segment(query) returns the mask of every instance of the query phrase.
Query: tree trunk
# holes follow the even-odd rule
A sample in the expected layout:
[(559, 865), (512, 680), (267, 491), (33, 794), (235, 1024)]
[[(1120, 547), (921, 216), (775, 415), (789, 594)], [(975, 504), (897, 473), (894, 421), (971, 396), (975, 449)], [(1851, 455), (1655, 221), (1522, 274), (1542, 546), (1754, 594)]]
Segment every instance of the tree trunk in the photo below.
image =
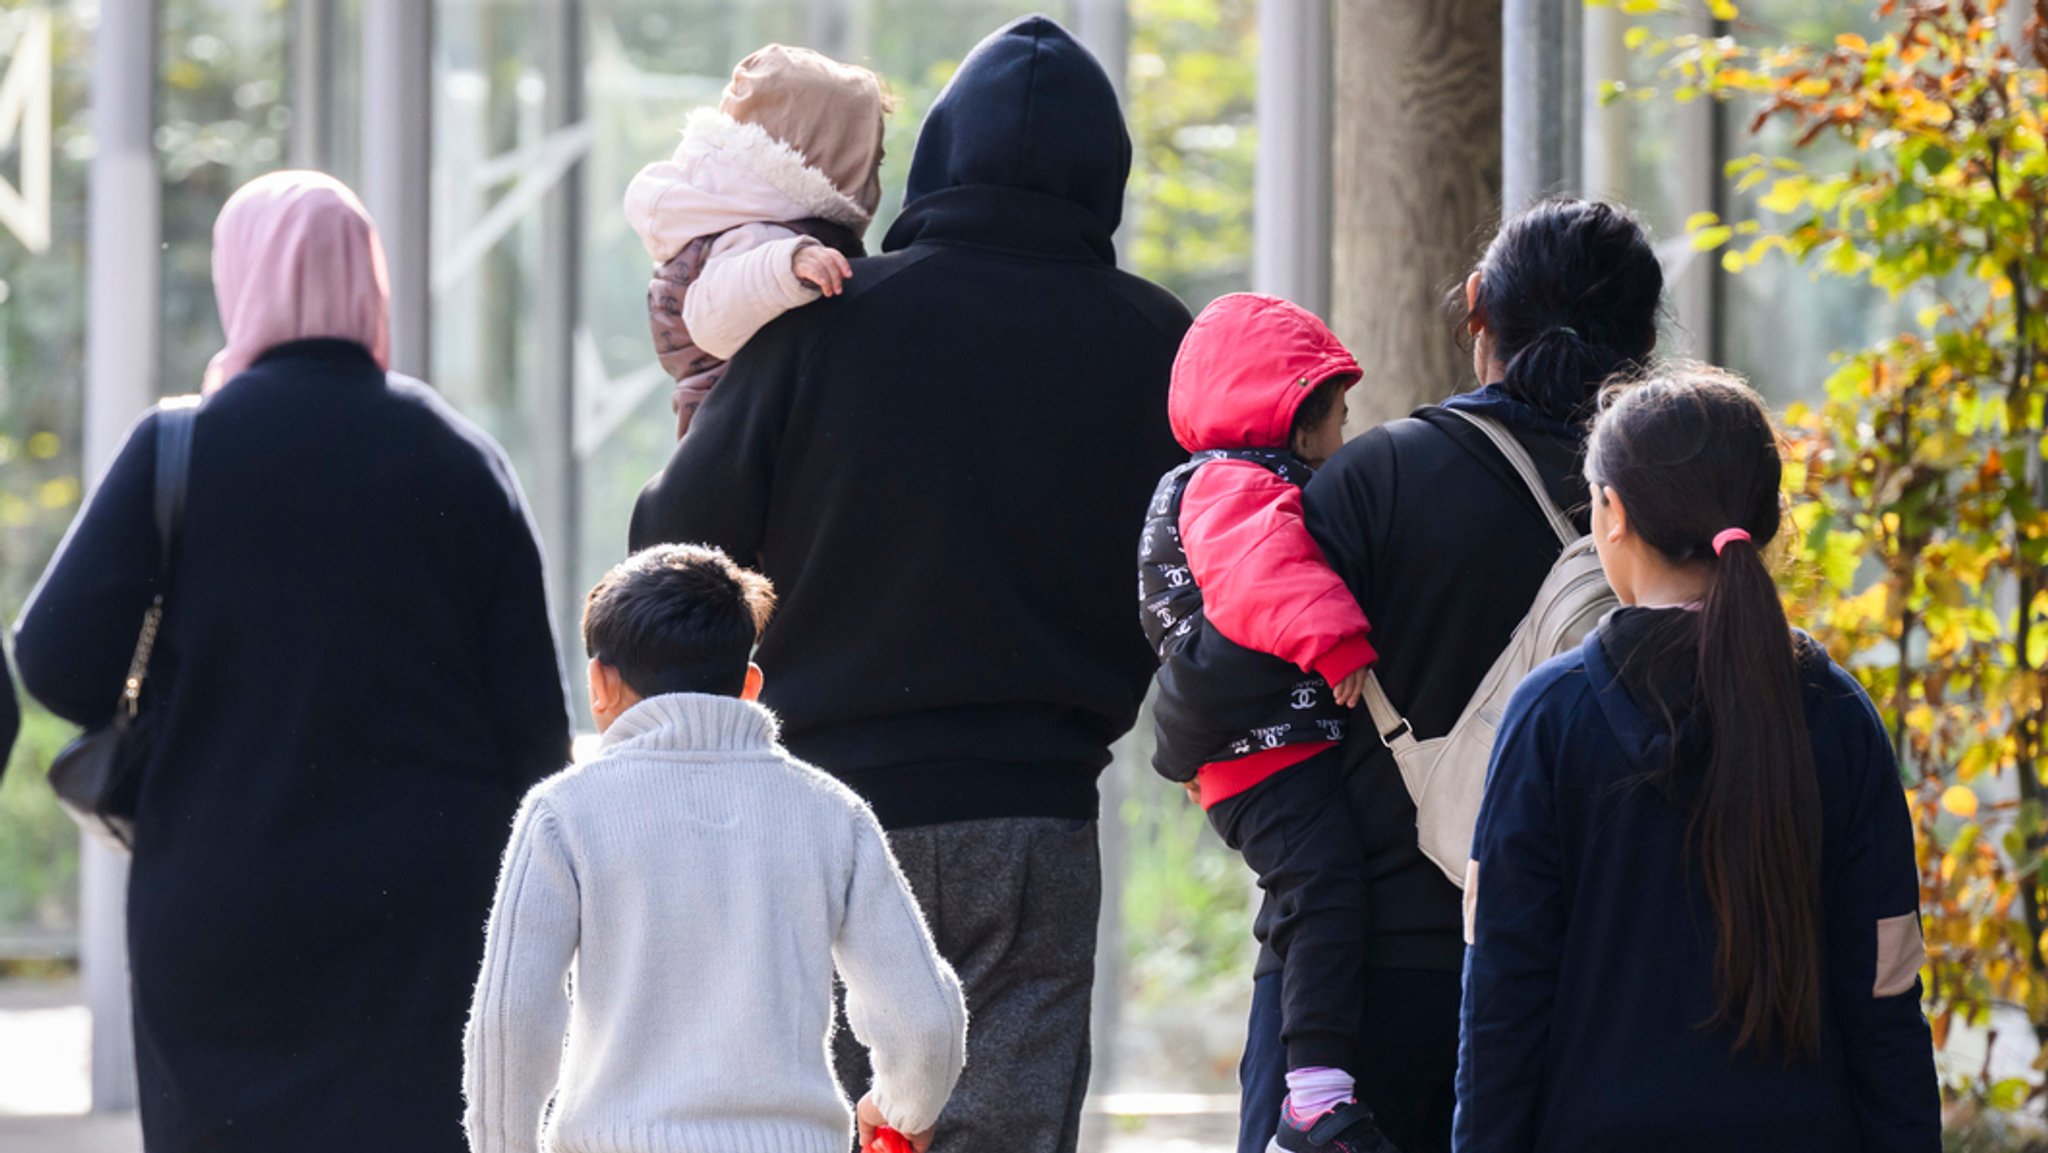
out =
[(1350, 394), (1350, 433), (1393, 418), (1473, 384), (1469, 357), (1455, 339), (1455, 319), (1444, 303), (1470, 269), (1497, 220), (1501, 174), (1502, 0), (1345, 0), (1333, 6), (1333, 200), (1332, 325), (1365, 369), (1365, 380)]

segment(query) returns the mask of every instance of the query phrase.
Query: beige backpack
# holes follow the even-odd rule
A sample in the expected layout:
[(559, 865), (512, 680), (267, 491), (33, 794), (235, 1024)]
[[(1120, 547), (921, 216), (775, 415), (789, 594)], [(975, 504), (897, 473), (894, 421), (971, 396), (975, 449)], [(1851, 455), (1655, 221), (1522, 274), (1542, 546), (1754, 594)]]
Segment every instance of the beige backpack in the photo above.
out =
[(1523, 619), (1446, 737), (1419, 741), (1374, 674), (1368, 676), (1363, 700), (1397, 764), (1416, 809), (1420, 848), (1457, 886), (1465, 887), (1472, 841), (1500, 718), (1512, 694), (1529, 671), (1553, 657), (1576, 648), (1618, 602), (1605, 577), (1591, 536), (1579, 534), (1551, 497), (1526, 450), (1505, 428), (1490, 419), (1451, 409), (1486, 435), (1529, 488), (1564, 547)]

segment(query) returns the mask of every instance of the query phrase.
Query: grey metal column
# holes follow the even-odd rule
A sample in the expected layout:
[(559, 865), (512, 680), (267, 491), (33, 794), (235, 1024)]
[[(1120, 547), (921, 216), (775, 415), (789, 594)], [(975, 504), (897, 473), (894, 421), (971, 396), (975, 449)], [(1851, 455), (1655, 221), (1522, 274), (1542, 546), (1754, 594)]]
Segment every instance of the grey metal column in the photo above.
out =
[[(83, 474), (97, 480), (120, 447), (131, 424), (157, 397), (160, 314), (158, 261), (135, 256), (159, 251), (159, 182), (153, 138), (157, 58), (156, 0), (102, 0), (94, 48), (91, 105), (97, 145), (90, 171), (87, 247), (87, 305)], [(81, 838), (81, 948), (83, 979), (92, 1016), (91, 1089), (94, 1112), (133, 1109), (137, 1098), (124, 929), (128, 860)]]
[[(1149, 744), (1138, 741), (1135, 732), (1113, 747), (1113, 760), (1099, 778), (1100, 800), (1098, 836), (1102, 880), (1091, 1019), (1093, 1056), (1090, 1081), (1090, 1093), (1102, 1093), (1115, 1077), (1115, 1038), (1122, 1007), (1123, 945), (1122, 912), (1130, 840), (1120, 813), (1133, 781), (1149, 758)], [(1070, 10), (1075, 37), (1099, 60), (1121, 101), (1125, 93), (1129, 52), (1128, 0), (1074, 0)], [(1082, 1148), (1097, 1148), (1103, 1143), (1103, 1116), (1089, 1112), (1082, 1120)], [(1140, 714), (1139, 729), (1150, 728), (1150, 713)]]
[[(550, 188), (542, 207), (542, 251), (536, 298), (540, 326), (540, 369), (528, 416), (535, 471), (530, 496), (541, 533), (548, 587), (555, 605), (559, 636), (573, 683), (581, 664), (576, 636), (578, 592), (577, 562), (580, 550), (580, 483), (575, 436), (576, 388), (576, 337), (580, 318), (584, 164), (579, 160)], [(541, 15), (545, 23), (545, 92), (543, 110), (545, 131), (552, 136), (581, 122), (584, 116), (583, 0), (546, 0)]]
[(1503, 7), (1502, 78), (1503, 175), (1502, 208), (1505, 215), (1514, 214), (1546, 194), (1574, 191), (1581, 169), (1582, 64), (1581, 5), (1578, 0), (1505, 0)]
[(1258, 149), (1253, 206), (1253, 289), (1290, 299), (1320, 316), (1329, 316), (1331, 250), (1330, 245), (1331, 73), (1329, 0), (1270, 0), (1260, 5), (1257, 110)]
[[(1720, 264), (1718, 252), (1697, 252), (1682, 237), (1674, 236), (1658, 246), (1666, 268), (1667, 293), (1681, 331), (1678, 346), (1669, 351), (1719, 364), (1724, 347), (1724, 307), (1728, 275)], [(1674, 107), (1679, 209), (1681, 218), (1704, 210), (1726, 215), (1725, 147), (1725, 108), (1718, 100), (1698, 100)], [(1684, 31), (1707, 36), (1717, 35), (1721, 24), (1703, 12), (1689, 12), (1684, 18)]]
[(422, 378), (430, 374), (431, 164), (432, 54), (433, 6), (430, 0), (363, 0), (363, 88), (362, 195), (381, 232), (391, 281), (392, 368)]
[(1129, 49), (1129, 17), (1127, 0), (1074, 0), (1074, 35), (1098, 60), (1108, 74), (1120, 97), (1124, 95)]
[(329, 170), (333, 163), (333, 64), (335, 19), (334, 0), (294, 0), (293, 11), (290, 163), (297, 168)]

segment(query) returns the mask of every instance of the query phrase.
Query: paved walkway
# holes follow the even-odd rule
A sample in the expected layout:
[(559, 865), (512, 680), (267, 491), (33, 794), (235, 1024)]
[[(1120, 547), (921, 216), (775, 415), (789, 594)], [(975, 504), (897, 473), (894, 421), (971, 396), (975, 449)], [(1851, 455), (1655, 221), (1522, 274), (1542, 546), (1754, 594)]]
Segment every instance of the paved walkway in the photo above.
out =
[[(141, 1153), (142, 1143), (133, 1113), (90, 1118), (84, 1114), (89, 1102), (88, 1075), (90, 1012), (81, 1004), (75, 983), (0, 983), (0, 1153)], [(1120, 1093), (1093, 1099), (1083, 1134), (1082, 1153), (1225, 1153), (1232, 1146), (1234, 1129), (1233, 1102), (1227, 1097), (1181, 1094)]]

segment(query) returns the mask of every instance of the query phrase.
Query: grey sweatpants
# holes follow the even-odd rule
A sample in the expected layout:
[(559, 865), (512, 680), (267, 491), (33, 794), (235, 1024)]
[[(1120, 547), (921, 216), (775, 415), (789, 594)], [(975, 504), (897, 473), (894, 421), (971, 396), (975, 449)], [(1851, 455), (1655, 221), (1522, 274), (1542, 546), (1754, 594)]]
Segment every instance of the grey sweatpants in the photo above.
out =
[[(915, 827), (889, 833), (889, 841), (944, 956), (953, 965), (964, 986), (969, 1016), (967, 1059), (959, 1084), (940, 1119), (931, 1153), (1075, 1153), (1090, 1064), (1089, 1025), (1101, 885), (1096, 823), (1048, 818), (1012, 818)], [(835, 1069), (851, 1100), (870, 1088), (868, 1055), (844, 1024), (843, 1012), (834, 1039)]]

